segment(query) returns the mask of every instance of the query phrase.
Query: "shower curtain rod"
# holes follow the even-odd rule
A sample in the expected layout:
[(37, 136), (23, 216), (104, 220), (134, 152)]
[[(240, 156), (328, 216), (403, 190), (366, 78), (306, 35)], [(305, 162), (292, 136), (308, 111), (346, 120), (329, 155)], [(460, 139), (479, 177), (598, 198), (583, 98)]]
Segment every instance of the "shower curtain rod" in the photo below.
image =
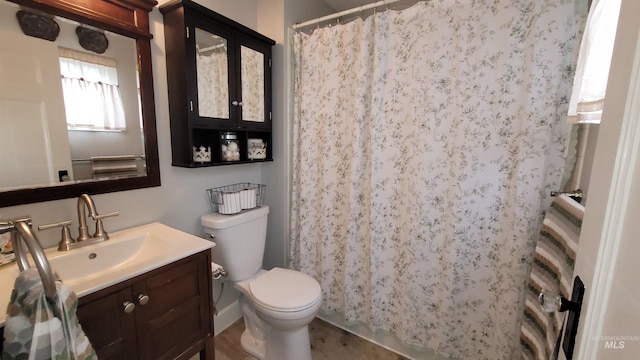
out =
[(369, 4), (346, 10), (340, 11), (336, 13), (311, 20), (305, 22), (299, 23), (293, 25), (293, 29), (296, 30), (306, 26), (320, 23), (324, 21), (331, 20), (337, 18), (354, 13), (359, 12), (373, 8), (390, 4), (400, 1), (401, 0), (381, 0), (374, 3)]

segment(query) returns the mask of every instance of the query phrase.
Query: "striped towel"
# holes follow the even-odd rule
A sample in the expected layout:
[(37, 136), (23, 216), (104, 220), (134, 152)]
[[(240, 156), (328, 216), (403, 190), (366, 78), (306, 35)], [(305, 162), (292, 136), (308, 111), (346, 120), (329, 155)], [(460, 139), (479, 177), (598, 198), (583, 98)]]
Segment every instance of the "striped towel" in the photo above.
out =
[(105, 156), (91, 157), (91, 163), (93, 175), (95, 177), (102, 177), (114, 175), (119, 176), (129, 176), (137, 174), (137, 165), (135, 156), (131, 155), (124, 155), (120, 156)]
[(584, 211), (584, 207), (565, 195), (561, 195), (554, 200), (544, 219), (535, 251), (529, 283), (526, 290), (525, 299), (524, 315), (521, 326), (520, 341), (523, 359), (547, 360), (556, 358), (555, 349), (562, 327), (564, 313), (555, 312), (551, 313), (543, 312), (537, 298), (542, 289), (547, 289), (560, 294), (566, 298), (570, 299), (574, 263), (578, 244)]

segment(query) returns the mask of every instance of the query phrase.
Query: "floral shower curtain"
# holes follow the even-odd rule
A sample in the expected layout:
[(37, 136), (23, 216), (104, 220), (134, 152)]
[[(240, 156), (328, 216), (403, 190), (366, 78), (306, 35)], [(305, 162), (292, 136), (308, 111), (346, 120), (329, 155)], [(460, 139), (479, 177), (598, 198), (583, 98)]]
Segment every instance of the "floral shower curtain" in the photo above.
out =
[(376, 329), (388, 330), (405, 342), (462, 358), (512, 359), (516, 356), (518, 328), (522, 311), (521, 298), (543, 209), (548, 205), (548, 193), (560, 184), (569, 130), (564, 118), (586, 9), (579, 0), (442, 0), (420, 2), (402, 11), (389, 10), (337, 26), (314, 29), (313, 34), (297, 33), (293, 38), (296, 67), (293, 136), (292, 212), (290, 248), (291, 266), (317, 278), (323, 290), (323, 308), (341, 313), (347, 321), (361, 321)]
[(227, 50), (226, 46), (214, 50), (196, 54), (198, 95), (198, 103), (200, 116), (208, 117), (229, 118), (229, 100)]
[(242, 108), (242, 118), (249, 121), (264, 121), (265, 112), (264, 103), (264, 85), (265, 81), (264, 76), (264, 55), (261, 53), (245, 46), (241, 46), (242, 99), (244, 104)]

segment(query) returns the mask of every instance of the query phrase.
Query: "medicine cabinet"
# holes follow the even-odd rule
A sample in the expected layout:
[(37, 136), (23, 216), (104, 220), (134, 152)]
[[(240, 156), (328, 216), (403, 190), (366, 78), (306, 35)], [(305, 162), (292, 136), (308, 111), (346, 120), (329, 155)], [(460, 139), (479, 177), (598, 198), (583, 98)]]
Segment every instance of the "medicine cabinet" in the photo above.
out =
[(169, 2), (160, 8), (164, 19), (172, 149), (172, 165), (184, 167), (197, 167), (267, 161), (272, 160), (271, 143), (272, 136), (271, 51), (274, 41), (238, 23), (192, 1), (182, 0)]

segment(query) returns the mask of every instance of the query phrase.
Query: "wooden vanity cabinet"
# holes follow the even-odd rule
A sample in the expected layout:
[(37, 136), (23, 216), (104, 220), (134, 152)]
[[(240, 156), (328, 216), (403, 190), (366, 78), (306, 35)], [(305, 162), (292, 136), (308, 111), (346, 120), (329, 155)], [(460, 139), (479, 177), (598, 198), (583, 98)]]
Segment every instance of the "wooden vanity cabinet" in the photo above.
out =
[[(272, 160), (272, 75), (271, 71), (272, 63), (271, 51), (274, 41), (240, 24), (190, 0), (170, 1), (160, 7), (164, 21), (165, 41), (172, 152), (172, 166), (195, 167), (268, 161)], [(221, 150), (221, 136), (227, 132), (233, 132), (237, 137), (239, 148), (239, 158), (226, 162)], [(262, 159), (250, 154), (248, 139), (259, 139), (266, 144), (266, 155)], [(211, 148), (211, 161), (194, 162), (193, 147)]]
[[(137, 359), (136, 325), (135, 316), (131, 314), (125, 314), (122, 309), (122, 304), (132, 299), (132, 295), (131, 288), (128, 287), (119, 291), (114, 291), (107, 294), (100, 298), (79, 306), (77, 314), (84, 332), (86, 333), (100, 359)], [(81, 298), (79, 304), (86, 302)]]
[(99, 291), (80, 298), (77, 314), (83, 329), (94, 347), (99, 359), (140, 359), (144, 360), (177, 359), (188, 359), (200, 351), (201, 359), (214, 359), (212, 308), (213, 304), (210, 267), (211, 259), (210, 251), (207, 250)]

